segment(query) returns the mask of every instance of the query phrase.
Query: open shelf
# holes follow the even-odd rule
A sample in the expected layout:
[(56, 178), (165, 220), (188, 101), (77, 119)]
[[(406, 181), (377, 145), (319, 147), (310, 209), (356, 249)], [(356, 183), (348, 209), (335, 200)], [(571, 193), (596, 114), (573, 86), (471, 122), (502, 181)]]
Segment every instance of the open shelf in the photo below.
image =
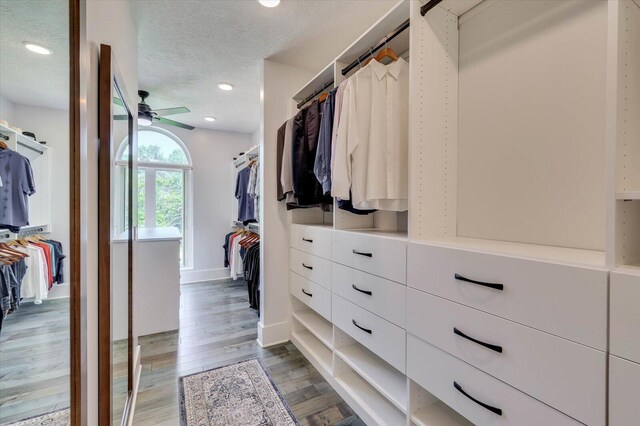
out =
[(411, 422), (416, 426), (473, 426), (473, 424), (442, 402), (438, 402), (430, 406), (422, 408), (411, 416)]
[(406, 377), (400, 372), (365, 348), (356, 343), (352, 345), (336, 350), (336, 354), (374, 388), (392, 402), (397, 408), (406, 413), (407, 409), (407, 388)]
[(350, 395), (378, 424), (385, 425), (404, 425), (406, 421), (406, 417), (398, 409), (366, 382), (356, 373), (351, 372), (337, 377), (336, 378), (337, 383), (343, 387)]
[(442, 238), (431, 238), (426, 241), (415, 241), (445, 247), (462, 249), (524, 258), (534, 260), (557, 261), (565, 263), (584, 265), (599, 267), (605, 267), (605, 251), (589, 250), (541, 245), (500, 241), (496, 240), (480, 239), (461, 237), (444, 237)]
[(308, 359), (319, 369), (324, 370), (324, 373), (330, 375), (332, 371), (332, 351), (309, 331), (303, 331), (299, 330), (293, 332), (291, 339), (292, 341), (305, 356)]
[(322, 89), (329, 82), (333, 81), (334, 77), (334, 69), (333, 62), (328, 65), (315, 76), (301, 89), (293, 96), (293, 99), (297, 101), (302, 101), (314, 93)]
[(616, 199), (625, 201), (630, 200), (640, 200), (640, 191), (624, 191), (620, 192), (616, 192)]
[(332, 324), (315, 312), (311, 310), (305, 310), (293, 313), (293, 317), (324, 344), (329, 348), (333, 348), (333, 331)]
[(407, 231), (402, 230), (400, 231), (395, 231), (383, 230), (375, 228), (362, 228), (360, 229), (340, 229), (340, 231), (357, 233), (373, 235), (381, 237), (391, 238), (406, 241), (408, 238)]

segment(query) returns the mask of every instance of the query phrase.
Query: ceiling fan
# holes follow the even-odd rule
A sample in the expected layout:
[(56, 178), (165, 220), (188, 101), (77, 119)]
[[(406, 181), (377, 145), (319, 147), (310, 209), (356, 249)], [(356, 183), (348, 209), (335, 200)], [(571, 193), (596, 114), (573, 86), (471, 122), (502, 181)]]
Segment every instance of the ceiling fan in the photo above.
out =
[[(149, 126), (155, 122), (161, 124), (169, 125), (191, 130), (193, 130), (195, 127), (189, 125), (165, 118), (163, 116), (187, 113), (191, 111), (185, 107), (179, 107), (159, 109), (153, 110), (145, 101), (150, 95), (148, 91), (138, 90), (138, 96), (142, 99), (138, 104), (138, 124), (142, 126)], [(128, 115), (115, 115), (113, 119), (120, 120), (128, 119)], [(118, 98), (114, 96), (114, 103), (123, 106), (122, 101)]]

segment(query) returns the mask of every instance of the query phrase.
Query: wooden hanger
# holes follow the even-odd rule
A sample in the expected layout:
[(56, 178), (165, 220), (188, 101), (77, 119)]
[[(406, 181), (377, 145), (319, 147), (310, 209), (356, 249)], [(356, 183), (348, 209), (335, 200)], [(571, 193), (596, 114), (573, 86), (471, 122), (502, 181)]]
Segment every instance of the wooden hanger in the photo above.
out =
[(399, 57), (392, 49), (388, 47), (384, 47), (374, 58), (369, 58), (365, 64), (366, 65), (369, 63), (374, 59), (380, 63), (383, 58), (388, 58), (395, 62), (399, 59)]
[(327, 92), (325, 92), (321, 94), (319, 98), (319, 102), (321, 103), (325, 101), (328, 97), (329, 96)]
[(8, 148), (8, 146), (4, 141), (0, 140), (0, 149), (4, 150)]

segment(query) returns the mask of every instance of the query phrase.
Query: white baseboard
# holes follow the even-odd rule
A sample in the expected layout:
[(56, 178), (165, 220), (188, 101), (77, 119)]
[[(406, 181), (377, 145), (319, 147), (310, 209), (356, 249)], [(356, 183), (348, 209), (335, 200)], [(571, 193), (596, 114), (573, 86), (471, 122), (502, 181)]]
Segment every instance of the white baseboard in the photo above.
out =
[(286, 342), (290, 340), (291, 332), (290, 322), (283, 322), (266, 326), (262, 322), (258, 322), (258, 337), (257, 341), (262, 348), (272, 346)]
[(225, 268), (216, 268), (218, 269), (198, 270), (183, 270), (180, 272), (181, 278), (180, 280), (181, 284), (202, 282), (209, 281), (221, 280), (230, 278), (230, 273), (229, 269)]

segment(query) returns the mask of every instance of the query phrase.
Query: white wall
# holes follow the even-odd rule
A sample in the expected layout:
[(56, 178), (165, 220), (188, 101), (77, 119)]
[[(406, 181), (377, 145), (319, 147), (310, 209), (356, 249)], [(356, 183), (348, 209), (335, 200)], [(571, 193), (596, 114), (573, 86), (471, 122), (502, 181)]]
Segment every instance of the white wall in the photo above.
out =
[(183, 141), (190, 153), (193, 163), (192, 177), (193, 181), (193, 255), (192, 270), (184, 269), (181, 274), (181, 282), (196, 282), (229, 277), (229, 271), (224, 266), (224, 252), (222, 247), (225, 235), (231, 231), (232, 203), (237, 202), (231, 196), (235, 186), (231, 170), (232, 159), (252, 146), (252, 140), (249, 134), (200, 129), (188, 130), (170, 127), (164, 127)]
[[(13, 115), (11, 125), (19, 127), (24, 131), (34, 132), (38, 141), (46, 141), (49, 149), (50, 160), (52, 201), (51, 216), (51, 233), (49, 237), (62, 243), (65, 254), (69, 254), (70, 243), (69, 214), (69, 115), (67, 110), (63, 110), (12, 103)], [(68, 285), (70, 258), (64, 260), (64, 277), (67, 282), (63, 284), (55, 284), (49, 294), (49, 298), (64, 297), (69, 297), (69, 283)], [(38, 182), (36, 182), (36, 192), (38, 189)]]
[(9, 99), (5, 97), (0, 94), (0, 119), (6, 120), (10, 123), (13, 119), (13, 103)]
[(87, 383), (88, 425), (97, 425), (98, 401), (98, 374), (97, 313), (98, 309), (97, 288), (97, 227), (98, 205), (97, 201), (98, 173), (98, 63), (100, 43), (111, 44), (128, 92), (127, 99), (130, 105), (136, 105), (138, 84), (137, 73), (137, 57), (138, 53), (137, 32), (132, 6), (129, 0), (110, 1), (102, 0), (88, 0), (86, 6), (86, 33), (89, 63), (81, 65), (88, 68), (86, 109), (87, 127), (87, 144), (81, 148), (81, 220), (83, 224), (81, 237), (82, 241), (81, 254), (83, 258), (81, 279), (86, 292), (87, 309), (86, 313), (87, 355)]
[(262, 118), (259, 133), (263, 144), (261, 152), (262, 175), (261, 180), (262, 187), (261, 208), (261, 258), (260, 263), (261, 277), (261, 316), (258, 328), (258, 341), (263, 347), (290, 340), (289, 256), (288, 216), (285, 204), (276, 200), (277, 163), (276, 138), (277, 130), (293, 113), (293, 104), (291, 99), (295, 92), (312, 78), (313, 74), (309, 71), (267, 60), (263, 61), (261, 98)]

